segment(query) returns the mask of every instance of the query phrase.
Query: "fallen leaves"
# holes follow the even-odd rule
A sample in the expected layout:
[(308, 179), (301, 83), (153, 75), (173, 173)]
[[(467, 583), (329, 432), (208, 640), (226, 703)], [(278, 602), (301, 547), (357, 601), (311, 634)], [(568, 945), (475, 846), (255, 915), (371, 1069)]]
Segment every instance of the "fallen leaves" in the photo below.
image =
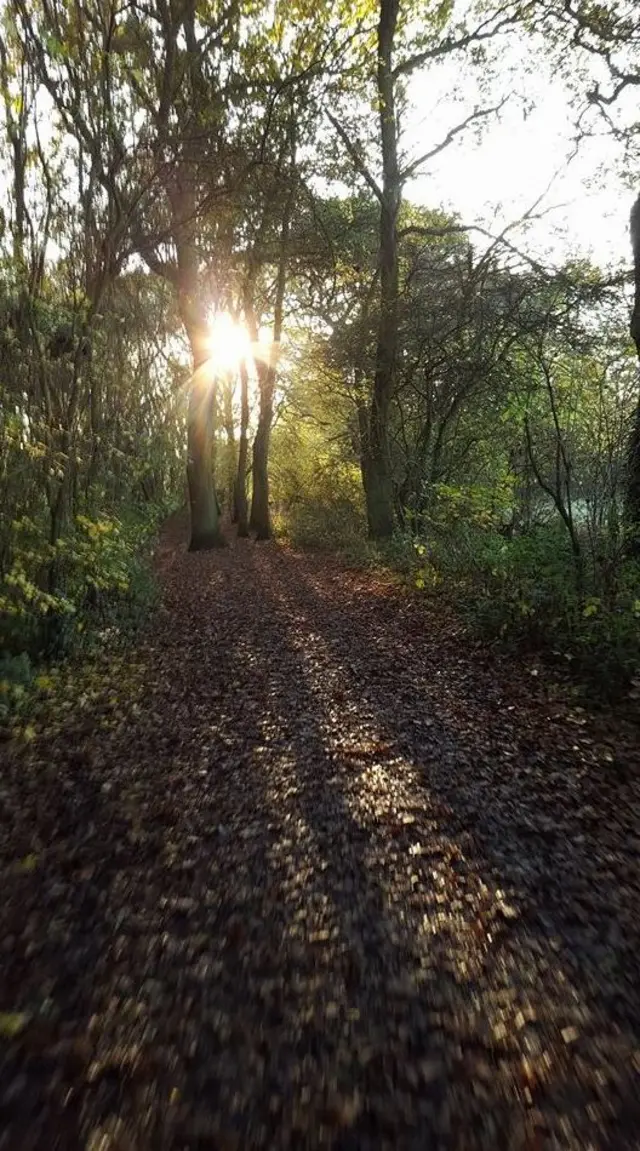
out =
[(287, 1148), (453, 1146), (490, 1151), (499, 1146), (625, 1146), (637, 1131), (640, 1005), (638, 782), (599, 774), (609, 753), (628, 766), (637, 749), (633, 734), (600, 736), (591, 716), (546, 700), (543, 677), (492, 662), (447, 621), (425, 620), (397, 588), (321, 559), (241, 543), (213, 556), (163, 550), (165, 603), (128, 665), (105, 658), (73, 695), (62, 673), (46, 687), (35, 738), (16, 743), (2, 772), (0, 951), (0, 1110), (10, 1148), (35, 1144), (44, 1123), (84, 1151), (148, 1151), (202, 1147)]
[(29, 1021), (29, 1016), (21, 1012), (0, 1012), (0, 1037), (7, 1039), (12, 1039), (19, 1035), (25, 1028)]
[(564, 1043), (568, 1045), (575, 1043), (579, 1037), (579, 1030), (574, 1026), (569, 1026), (562, 1029), (561, 1034)]

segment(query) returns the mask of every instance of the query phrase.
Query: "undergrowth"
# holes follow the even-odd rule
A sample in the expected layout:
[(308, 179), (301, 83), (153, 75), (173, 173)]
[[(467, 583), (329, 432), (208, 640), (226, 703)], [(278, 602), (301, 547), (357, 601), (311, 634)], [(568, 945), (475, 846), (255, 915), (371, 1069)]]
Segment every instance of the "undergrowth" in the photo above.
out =
[(547, 523), (511, 540), (494, 530), (462, 524), (448, 531), (435, 531), (422, 538), (402, 541), (401, 550), (413, 584), (426, 594), (445, 596), (473, 629), (487, 639), (528, 652), (536, 652), (550, 662), (561, 663), (592, 694), (604, 700), (615, 700), (632, 687), (640, 673), (640, 566), (630, 561), (607, 562), (607, 557), (585, 549), (584, 562), (578, 571), (569, 541), (559, 525)]
[(569, 539), (561, 524), (550, 522), (508, 539), (493, 523), (461, 518), (452, 521), (434, 520), (419, 533), (401, 531), (383, 545), (368, 541), (361, 509), (319, 501), (302, 504), (278, 528), (296, 546), (337, 553), (351, 566), (391, 569), (401, 574), (409, 586), (436, 603), (446, 601), (474, 632), (490, 642), (522, 652), (535, 653), (552, 665), (560, 666), (589, 693), (604, 701), (615, 700), (637, 687), (640, 679), (640, 565), (608, 553), (605, 542), (583, 539), (583, 562), (578, 573)]
[(119, 517), (104, 514), (98, 518), (78, 516), (64, 538), (54, 547), (50, 546), (35, 523), (25, 519), (15, 526), (21, 540), (0, 592), (0, 724), (6, 728), (26, 720), (59, 678), (60, 669), (72, 661), (91, 661), (107, 650), (110, 655), (130, 642), (149, 615), (158, 594), (150, 560), (159, 522), (165, 513), (165, 508), (147, 508), (144, 515), (132, 511)]

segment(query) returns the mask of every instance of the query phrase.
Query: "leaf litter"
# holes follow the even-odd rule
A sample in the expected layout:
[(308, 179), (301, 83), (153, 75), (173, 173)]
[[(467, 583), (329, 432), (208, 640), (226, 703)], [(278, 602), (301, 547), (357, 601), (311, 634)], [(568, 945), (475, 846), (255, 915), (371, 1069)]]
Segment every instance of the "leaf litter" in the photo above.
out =
[(514, 662), (487, 653), (448, 618), (435, 616), (381, 576), (347, 570), (336, 561), (243, 541), (215, 554), (187, 555), (175, 524), (160, 547), (163, 601), (128, 664), (105, 665), (78, 709), (52, 710), (30, 739), (2, 748), (0, 843), (0, 1151), (202, 1151), (224, 1148), (636, 1148), (640, 1125), (640, 787), (637, 732), (632, 724), (580, 712)]

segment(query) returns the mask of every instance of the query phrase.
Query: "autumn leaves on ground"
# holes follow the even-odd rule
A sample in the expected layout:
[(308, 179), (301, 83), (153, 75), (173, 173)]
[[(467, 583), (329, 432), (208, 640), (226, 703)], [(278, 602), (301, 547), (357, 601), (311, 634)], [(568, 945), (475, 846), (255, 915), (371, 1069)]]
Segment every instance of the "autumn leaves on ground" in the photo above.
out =
[(549, 697), (530, 669), (493, 660), (452, 621), (434, 619), (384, 577), (345, 570), (335, 561), (242, 540), (219, 552), (189, 555), (174, 524), (159, 549), (163, 600), (135, 650), (114, 665), (96, 699), (87, 694), (23, 748), (5, 748), (0, 780), (2, 891), (0, 911), (0, 1148), (4, 1151), (196, 1151), (235, 1148), (635, 1148), (640, 1121), (639, 781), (632, 732), (608, 740), (606, 724)]

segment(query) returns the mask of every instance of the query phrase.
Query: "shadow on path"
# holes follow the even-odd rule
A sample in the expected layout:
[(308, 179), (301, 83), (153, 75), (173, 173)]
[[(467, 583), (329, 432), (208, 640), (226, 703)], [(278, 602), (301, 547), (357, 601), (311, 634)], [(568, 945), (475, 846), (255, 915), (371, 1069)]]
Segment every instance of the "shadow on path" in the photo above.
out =
[[(627, 930), (599, 893), (585, 925), (570, 918), (581, 905), (584, 867), (589, 883), (597, 872), (588, 836), (563, 851), (553, 812), (542, 837), (528, 835), (521, 820), (539, 819), (539, 793), (518, 781), (524, 750), (496, 710), (490, 673), (474, 682), (486, 694), (463, 710), (454, 676), (444, 692), (429, 687), (437, 680), (434, 647), (411, 635), (391, 598), (362, 597), (339, 568), (240, 541), (222, 553), (188, 556), (167, 545), (161, 557), (165, 598), (137, 653), (144, 689), (104, 728), (98, 703), (50, 744), (40, 741), (3, 776), (3, 796), (17, 823), (1, 842), (4, 889), (13, 884), (0, 912), (0, 1010), (28, 1012), (32, 1019), (21, 1038), (0, 1045), (0, 1151), (213, 1151), (222, 1148), (618, 1148), (634, 1146), (640, 1115), (637, 1099), (638, 1038), (637, 955), (612, 935), (612, 922)], [(587, 800), (560, 780), (557, 789), (571, 828)], [(37, 851), (39, 866), (16, 873), (15, 862)], [(572, 780), (564, 749), (555, 766)]]

